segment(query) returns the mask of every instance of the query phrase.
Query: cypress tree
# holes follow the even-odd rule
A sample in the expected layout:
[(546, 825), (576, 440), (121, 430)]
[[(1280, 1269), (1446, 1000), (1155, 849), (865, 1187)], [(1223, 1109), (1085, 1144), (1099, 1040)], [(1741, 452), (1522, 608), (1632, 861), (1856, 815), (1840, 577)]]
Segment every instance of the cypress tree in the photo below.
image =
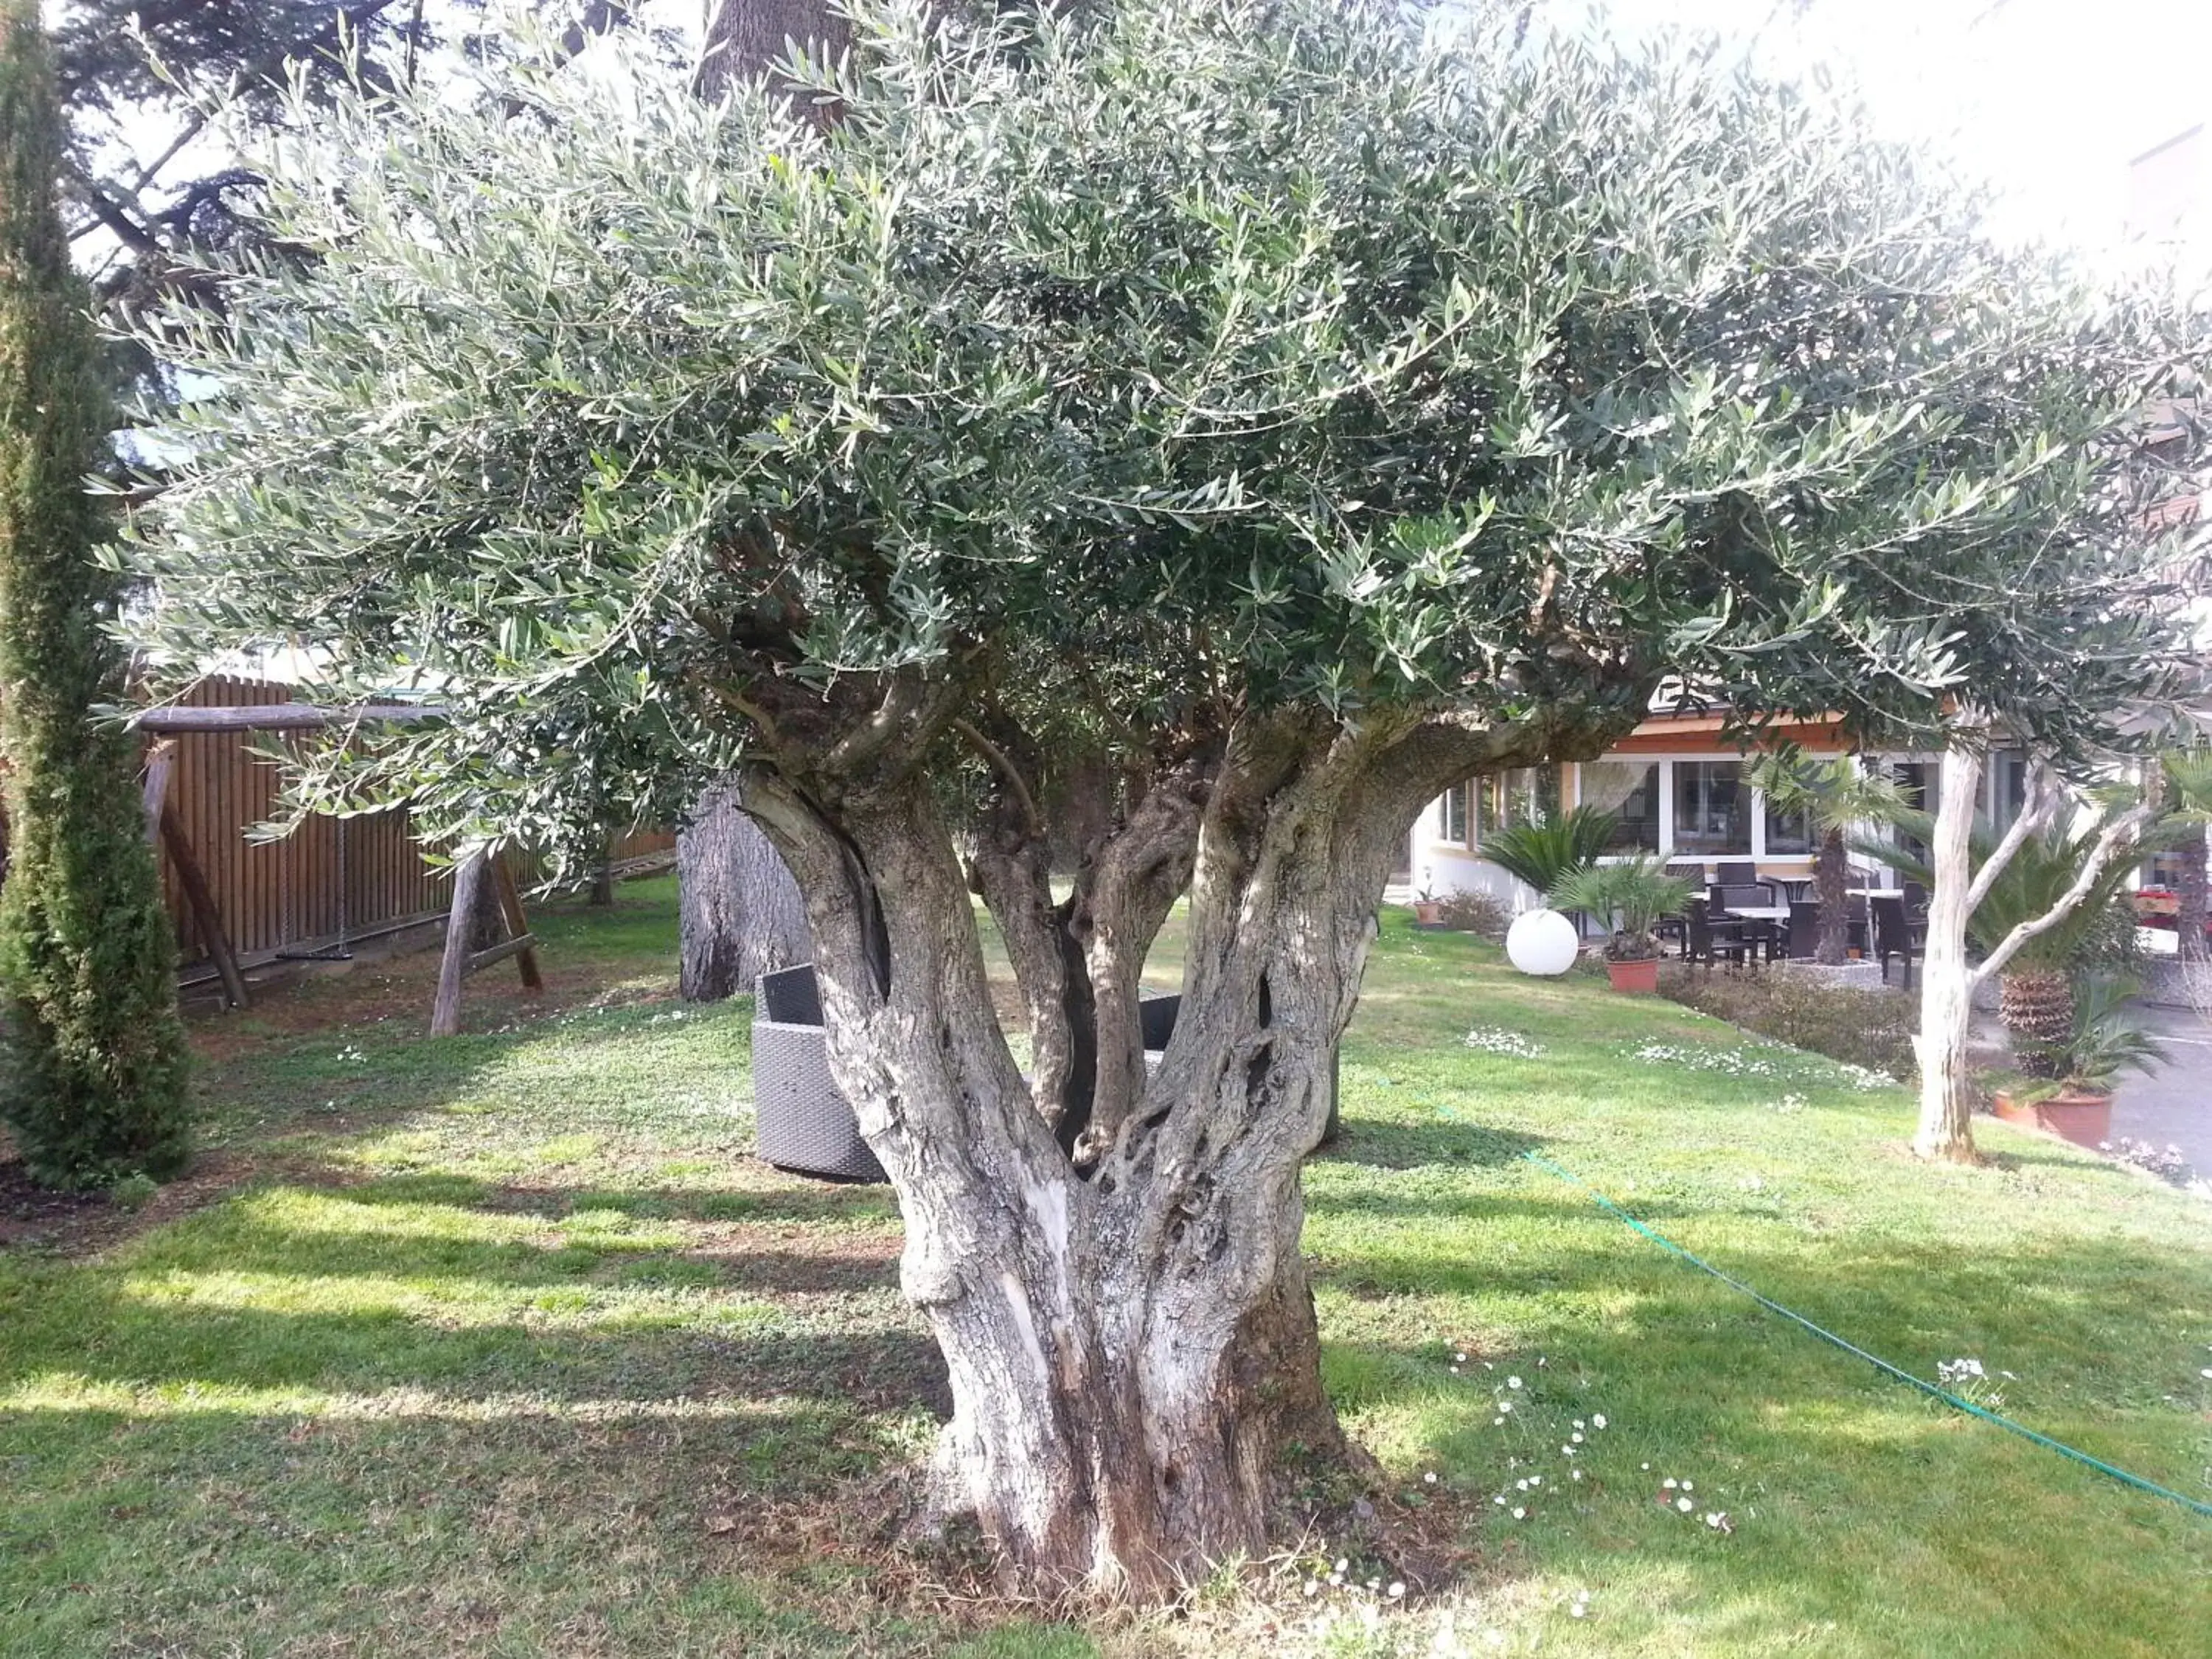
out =
[(8, 1050), (0, 1074), (0, 1107), (33, 1177), (52, 1186), (95, 1187), (134, 1172), (165, 1176), (183, 1164), (187, 1146), (186, 1055), (174, 993), (174, 944), (143, 829), (132, 738), (94, 712), (120, 692), (124, 656), (106, 629), (119, 601), (118, 580), (96, 559), (105, 517), (85, 481), (104, 459), (111, 417), (87, 291), (70, 265), (56, 195), (64, 130), (37, 0), (0, 0), (0, 738), (11, 858), (0, 896), (0, 998), (7, 1011)]

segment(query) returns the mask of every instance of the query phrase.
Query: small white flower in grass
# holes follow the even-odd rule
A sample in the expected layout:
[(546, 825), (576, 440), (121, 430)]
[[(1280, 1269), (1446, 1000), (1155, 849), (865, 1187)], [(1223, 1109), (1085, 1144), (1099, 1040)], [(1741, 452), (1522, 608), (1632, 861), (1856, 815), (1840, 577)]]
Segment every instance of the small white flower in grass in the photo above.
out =
[(1517, 1376), (1509, 1376), (1507, 1384), (1510, 1389), (1519, 1389), (1523, 1386), (1522, 1380)]
[(1578, 1431), (1574, 1433), (1570, 1437), (1573, 1443), (1582, 1443), (1584, 1440), (1584, 1435)]
[(1510, 1401), (1499, 1401), (1498, 1408), (1500, 1413), (1509, 1413), (1514, 1410), (1513, 1403)]
[[(1662, 1485), (1664, 1488), (1670, 1490), (1676, 1488), (1679, 1483), (1675, 1478), (1668, 1477), (1663, 1480)], [(1644, 1467), (1649, 1468), (1648, 1464)]]
[(1648, 1472), (1651, 1466), (1647, 1461), (1640, 1465), (1641, 1469)]
[(1602, 1413), (1593, 1415), (1591, 1421), (1596, 1430), (1604, 1430), (1607, 1425), (1607, 1419)]
[(1452, 1376), (1457, 1376), (1461, 1374), (1461, 1369), (1459, 1365), (1454, 1364), (1448, 1368)]
[(1309, 1579), (1303, 1587), (1303, 1594), (1310, 1598), (1316, 1595), (1320, 1588), (1319, 1581)]
[(1676, 1500), (1675, 1507), (1680, 1511), (1686, 1513), (1690, 1512), (1694, 1507), (1692, 1501), (1687, 1498), (1680, 1498)]
[(1388, 1586), (1386, 1593), (1389, 1597), (1395, 1599), (1402, 1598), (1406, 1593), (1406, 1586), (1402, 1582), (1394, 1581)]
[(1493, 1418), (1493, 1426), (1502, 1426), (1504, 1421), (1504, 1418), (1501, 1415)]
[(1438, 1477), (1435, 1471), (1425, 1472), (1424, 1478), (1425, 1484), (1433, 1485), (1437, 1482)]
[(1573, 1419), (1572, 1427), (1577, 1430), (1583, 1429), (1586, 1425), (1584, 1419)]
[(1563, 1444), (1559, 1449), (1562, 1455), (1570, 1456), (1573, 1455), (1571, 1447)]
[(1456, 1363), (1462, 1364), (1466, 1363), (1468, 1357), (1466, 1353), (1462, 1352), (1455, 1353), (1454, 1358)]
[(1348, 1570), (1348, 1559), (1340, 1559), (1334, 1564), (1333, 1571), (1336, 1574), (1340, 1576)]
[(1576, 1468), (1571, 1471), (1571, 1479), (1577, 1481), (1583, 1480), (1583, 1472), (1579, 1468)]
[(1493, 1505), (1503, 1507), (1505, 1502), (1504, 1497), (1501, 1494), (1493, 1497)]
[(1681, 1490), (1686, 1492), (1694, 1491), (1694, 1483), (1686, 1480), (1681, 1482)]
[(1515, 1506), (1510, 1512), (1512, 1518), (1517, 1520), (1525, 1518), (1527, 1511), (1523, 1506)]
[(1528, 1479), (1524, 1478), (1516, 1480), (1516, 1489), (1524, 1492), (1528, 1489), (1529, 1482)]

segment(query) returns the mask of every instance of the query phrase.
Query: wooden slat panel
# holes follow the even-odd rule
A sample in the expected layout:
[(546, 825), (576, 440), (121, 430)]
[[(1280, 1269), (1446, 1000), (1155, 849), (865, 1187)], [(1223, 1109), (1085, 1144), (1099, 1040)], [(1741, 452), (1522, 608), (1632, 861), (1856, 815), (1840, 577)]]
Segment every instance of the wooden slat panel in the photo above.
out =
[[(238, 954), (249, 957), (331, 938), (343, 926), (349, 936), (451, 906), (452, 873), (427, 866), (404, 809), (346, 821), (313, 818), (283, 842), (249, 846), (246, 832), (274, 812), (279, 781), (277, 769), (250, 751), (285, 742), (278, 732), (177, 733), (169, 795), (212, 892), (224, 928)], [(279, 683), (211, 677), (181, 700), (195, 708), (282, 703), (297, 700), (295, 688)], [(207, 949), (166, 860), (167, 902), (186, 964), (204, 963)], [(675, 837), (662, 831), (644, 831), (616, 839), (612, 856), (620, 860), (672, 849)], [(516, 854), (518, 874), (528, 870), (529, 860)]]

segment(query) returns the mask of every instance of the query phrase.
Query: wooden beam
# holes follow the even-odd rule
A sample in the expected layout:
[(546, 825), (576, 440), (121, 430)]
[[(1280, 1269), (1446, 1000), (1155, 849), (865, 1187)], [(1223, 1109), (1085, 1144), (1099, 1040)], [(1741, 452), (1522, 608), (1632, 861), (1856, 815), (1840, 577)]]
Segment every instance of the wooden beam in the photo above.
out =
[(132, 722), (142, 731), (164, 734), (230, 732), (310, 730), (361, 724), (403, 724), (443, 717), (446, 712), (441, 705), (404, 703), (368, 704), (343, 708), (328, 708), (305, 703), (273, 703), (270, 704), (197, 707), (173, 706), (145, 709), (136, 715)]
[(158, 860), (161, 848), (161, 827), (174, 763), (175, 746), (173, 740), (164, 739), (153, 744), (147, 751), (143, 793), (143, 806), (147, 839), (155, 848)]
[(462, 985), (469, 969), (471, 928), (489, 860), (486, 853), (481, 850), (470, 854), (457, 869), (430, 1030), (432, 1036), (453, 1036), (460, 1030)]
[(466, 962), (465, 973), (471, 975), (514, 957), (532, 955), (536, 943), (534, 935), (526, 933), (471, 955)]
[(158, 822), (158, 841), (175, 866), (183, 893), (230, 1006), (241, 1010), (252, 1006), (247, 987), (215, 899), (173, 800), (167, 797), (167, 757), (161, 757), (149, 767), (145, 803)]
[(519, 951), (520, 976), (526, 991), (541, 991), (544, 986), (534, 949), (535, 941), (528, 925), (519, 890), (503, 849), (494, 856), (493, 866), (501, 909), (509, 933), (520, 945)]

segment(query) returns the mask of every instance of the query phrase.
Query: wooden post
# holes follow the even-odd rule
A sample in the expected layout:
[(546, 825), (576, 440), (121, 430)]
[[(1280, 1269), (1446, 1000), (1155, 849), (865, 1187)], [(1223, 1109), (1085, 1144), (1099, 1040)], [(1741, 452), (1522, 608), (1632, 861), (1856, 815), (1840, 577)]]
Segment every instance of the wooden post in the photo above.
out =
[(503, 850), (494, 856), (493, 864), (501, 908), (511, 937), (509, 942), (520, 947), (512, 953), (517, 957), (523, 985), (527, 991), (542, 991), (544, 983), (534, 949), (534, 939), (530, 931), (516, 883)]
[(448, 921), (430, 1030), (432, 1036), (453, 1036), (460, 1030), (462, 985), (467, 973), (471, 953), (470, 928), (489, 857), (481, 849), (469, 855), (456, 870), (453, 904)]
[(142, 800), (149, 840), (156, 846), (156, 857), (164, 848), (176, 867), (181, 889), (217, 973), (227, 1002), (240, 1010), (251, 1006), (249, 993), (211, 891), (167, 788), (173, 767), (174, 744), (166, 739), (153, 745), (149, 753)]
[[(432, 1036), (453, 1036), (460, 1030), (463, 982), (472, 974), (511, 957), (517, 961), (525, 990), (541, 991), (544, 983), (520, 892), (502, 850), (479, 851), (471, 854), (458, 867), (431, 1025)], [(472, 949), (471, 927), (486, 880), (490, 881), (508, 938), (481, 950)]]

